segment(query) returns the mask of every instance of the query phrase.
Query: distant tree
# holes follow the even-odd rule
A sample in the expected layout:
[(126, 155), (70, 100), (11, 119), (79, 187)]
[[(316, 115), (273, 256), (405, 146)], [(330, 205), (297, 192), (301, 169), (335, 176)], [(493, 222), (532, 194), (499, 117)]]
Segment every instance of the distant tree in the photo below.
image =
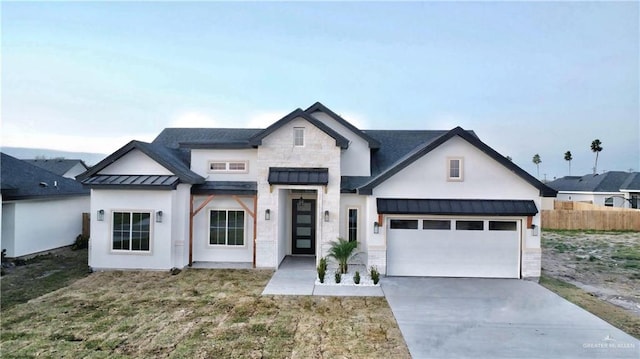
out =
[(597, 172), (597, 166), (599, 151), (600, 153), (603, 149), (601, 141), (598, 139), (594, 139), (591, 144), (591, 148), (592, 152), (596, 153), (595, 164), (594, 163), (593, 173), (596, 174)]
[(564, 160), (568, 161), (569, 165), (569, 175), (571, 175), (571, 167), (572, 155), (570, 151), (566, 151), (564, 155)]
[(539, 154), (536, 153), (533, 157), (532, 162), (536, 165), (537, 169), (537, 176), (539, 179), (539, 164), (542, 162)]
[(506, 156), (506, 160), (507, 159), (512, 162), (513, 160), (511, 156)]

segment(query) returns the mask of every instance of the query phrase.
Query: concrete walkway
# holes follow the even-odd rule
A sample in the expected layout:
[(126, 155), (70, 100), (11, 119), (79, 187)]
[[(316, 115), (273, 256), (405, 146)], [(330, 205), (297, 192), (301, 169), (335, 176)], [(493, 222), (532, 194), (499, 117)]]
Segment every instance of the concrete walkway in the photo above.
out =
[(315, 257), (309, 256), (287, 256), (283, 261), (263, 291), (261, 295), (306, 295), (329, 296), (376, 296), (380, 297), (384, 295), (380, 286), (357, 286), (335, 285), (315, 285), (317, 274), (315, 266)]
[(625, 333), (597, 317), (567, 301), (534, 282), (521, 280), (498, 279), (385, 277), (381, 282), (384, 292), (413, 358), (581, 358), (640, 358), (640, 341)]

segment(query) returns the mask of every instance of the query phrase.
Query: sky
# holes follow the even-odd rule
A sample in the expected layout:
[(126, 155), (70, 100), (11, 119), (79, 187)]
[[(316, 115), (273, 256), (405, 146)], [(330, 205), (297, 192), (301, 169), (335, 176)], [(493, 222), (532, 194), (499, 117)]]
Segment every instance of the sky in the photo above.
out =
[[(165, 127), (241, 127), (264, 128), (297, 108), (306, 108), (318, 100), (360, 129), (449, 129), (459, 126), (476, 132), (480, 139), (536, 177), (551, 179), (570, 174), (564, 152), (572, 151), (571, 175), (592, 173), (595, 157), (589, 146), (596, 137), (602, 142), (597, 171), (640, 170), (640, 11), (638, 2), (301, 2), (4, 2), (0, 3), (1, 19), (1, 146), (44, 148), (109, 154), (133, 139), (151, 141)], [(532, 159), (537, 152), (541, 158), (539, 174)]]

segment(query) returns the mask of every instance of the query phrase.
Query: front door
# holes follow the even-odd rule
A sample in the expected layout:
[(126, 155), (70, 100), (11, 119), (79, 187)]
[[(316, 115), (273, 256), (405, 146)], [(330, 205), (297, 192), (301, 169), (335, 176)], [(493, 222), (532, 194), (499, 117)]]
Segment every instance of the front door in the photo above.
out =
[(316, 206), (316, 201), (307, 199), (294, 199), (292, 203), (292, 212), (293, 216), (292, 221), (292, 254), (315, 254), (315, 238), (316, 232), (315, 228)]

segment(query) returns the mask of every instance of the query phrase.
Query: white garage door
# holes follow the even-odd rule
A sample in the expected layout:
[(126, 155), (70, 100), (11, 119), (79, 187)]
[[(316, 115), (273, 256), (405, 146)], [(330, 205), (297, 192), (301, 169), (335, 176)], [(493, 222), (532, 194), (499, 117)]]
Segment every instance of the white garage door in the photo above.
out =
[(387, 224), (387, 274), (394, 276), (480, 277), (495, 278), (519, 278), (520, 268), (520, 236), (522, 220), (510, 219), (489, 219), (421, 218), (417, 219), (397, 218), (390, 218)]

